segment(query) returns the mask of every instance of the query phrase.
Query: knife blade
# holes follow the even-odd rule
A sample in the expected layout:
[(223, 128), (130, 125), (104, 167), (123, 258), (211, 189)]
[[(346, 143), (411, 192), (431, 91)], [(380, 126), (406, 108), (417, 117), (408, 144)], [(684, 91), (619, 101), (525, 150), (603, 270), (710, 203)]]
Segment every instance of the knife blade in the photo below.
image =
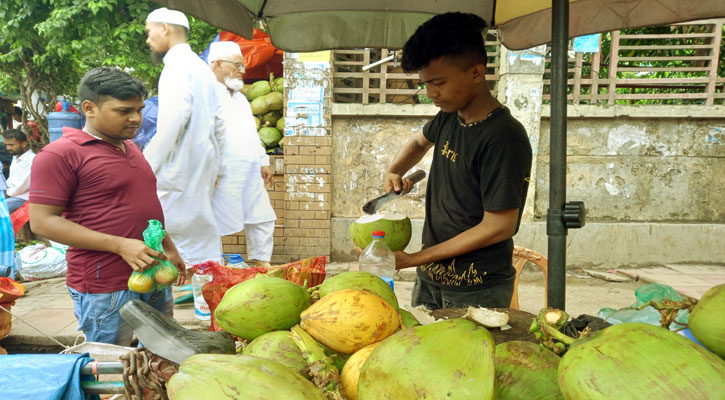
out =
[[(404, 192), (396, 193), (393, 189), (391, 191), (368, 202), (362, 207), (363, 212), (370, 214), (375, 214), (381, 205), (391, 200), (396, 199), (404, 195)], [(415, 184), (424, 178), (426, 175), (425, 171), (421, 170), (418, 170), (402, 179), (410, 179), (414, 185)]]

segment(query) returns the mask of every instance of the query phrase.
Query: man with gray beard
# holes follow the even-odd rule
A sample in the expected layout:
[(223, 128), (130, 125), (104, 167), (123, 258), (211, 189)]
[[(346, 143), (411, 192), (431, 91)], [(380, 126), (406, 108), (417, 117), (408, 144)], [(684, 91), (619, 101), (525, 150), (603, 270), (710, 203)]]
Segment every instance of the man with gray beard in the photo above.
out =
[(269, 160), (258, 136), (250, 105), (244, 95), (239, 92), (244, 86), (242, 78), (245, 71), (244, 61), (239, 44), (229, 41), (211, 43), (208, 58), (208, 62), (212, 71), (217, 78), (225, 127), (225, 136), (222, 162), (225, 173), (220, 179), (212, 200), (218, 228), (222, 235), (233, 234), (244, 230), (247, 248), (247, 259), (256, 261), (256, 266), (269, 266), (273, 248), (273, 236), (276, 217), (264, 184), (271, 183), (273, 173), (269, 165)]
[(192, 265), (210, 260), (221, 262), (221, 238), (216, 225), (211, 199), (216, 181), (223, 172), (221, 163), (224, 133), (224, 127), (220, 112), (219, 94), (216, 79), (204, 62), (193, 52), (187, 42), (189, 26), (186, 16), (182, 12), (161, 8), (150, 13), (146, 20), (147, 43), (155, 60), (163, 59), (164, 67), (159, 80), (157, 132), (145, 148), (143, 152), (157, 178), (158, 194), (166, 220), (165, 229), (174, 240), (179, 253), (185, 262)]

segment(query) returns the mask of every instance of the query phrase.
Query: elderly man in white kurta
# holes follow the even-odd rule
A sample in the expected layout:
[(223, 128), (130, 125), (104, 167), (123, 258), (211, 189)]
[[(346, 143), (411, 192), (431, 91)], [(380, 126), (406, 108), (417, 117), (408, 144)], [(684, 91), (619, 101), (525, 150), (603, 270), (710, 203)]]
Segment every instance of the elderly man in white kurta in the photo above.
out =
[(162, 8), (149, 13), (146, 22), (147, 41), (155, 61), (163, 60), (164, 67), (159, 80), (157, 132), (145, 148), (144, 153), (157, 178), (158, 193), (166, 221), (166, 230), (174, 240), (181, 256), (187, 264), (194, 264), (210, 260), (221, 261), (221, 240), (212, 209), (211, 200), (216, 180), (223, 173), (221, 163), (224, 129), (220, 114), (219, 93), (216, 80), (206, 64), (194, 53), (186, 42), (189, 25), (186, 16), (180, 12)]
[(225, 174), (221, 177), (213, 198), (213, 208), (221, 235), (233, 234), (243, 230), (245, 234), (248, 261), (255, 260), (257, 266), (269, 265), (273, 249), (273, 236), (276, 217), (264, 184), (271, 182), (273, 173), (269, 165), (269, 160), (258, 136), (250, 105), (245, 97), (238, 91), (243, 88), (244, 61), (240, 48), (235, 42), (224, 41), (211, 44), (208, 59), (211, 69), (218, 80), (226, 135), (223, 159), (223, 167)]

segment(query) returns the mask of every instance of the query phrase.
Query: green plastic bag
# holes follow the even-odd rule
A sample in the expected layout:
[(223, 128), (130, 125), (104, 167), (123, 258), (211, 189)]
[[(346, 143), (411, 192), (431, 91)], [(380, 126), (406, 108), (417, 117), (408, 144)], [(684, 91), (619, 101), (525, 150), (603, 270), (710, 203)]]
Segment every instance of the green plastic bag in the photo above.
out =
[[(667, 299), (674, 301), (682, 301), (683, 297), (671, 287), (667, 285), (656, 283), (650, 283), (642, 286), (635, 290), (636, 302), (632, 304), (629, 308), (618, 310), (611, 308), (603, 308), (599, 310), (598, 317), (605, 319), (608, 323), (617, 324), (627, 322), (640, 322), (660, 326), (662, 317), (660, 313), (654, 308), (650, 306), (645, 307), (640, 310), (636, 309), (650, 301), (658, 302)], [(672, 330), (683, 328), (687, 323), (689, 316), (688, 310), (680, 310), (677, 315), (674, 322), (668, 327)]]
[(636, 302), (632, 307), (638, 307), (643, 305), (650, 301), (658, 302), (667, 299), (674, 301), (682, 301), (683, 297), (670, 286), (657, 283), (652, 283), (650, 284), (646, 284), (635, 290)]
[[(159, 290), (174, 282), (178, 276), (178, 270), (172, 263), (167, 260), (162, 260), (155, 258), (160, 262), (158, 264), (141, 272), (134, 271), (129, 278), (128, 284), (131, 291), (142, 293), (147, 293), (153, 290)], [(159, 252), (163, 253), (163, 246), (162, 242), (166, 235), (161, 223), (157, 220), (153, 219), (148, 221), (148, 225), (143, 234), (144, 241), (147, 246)]]

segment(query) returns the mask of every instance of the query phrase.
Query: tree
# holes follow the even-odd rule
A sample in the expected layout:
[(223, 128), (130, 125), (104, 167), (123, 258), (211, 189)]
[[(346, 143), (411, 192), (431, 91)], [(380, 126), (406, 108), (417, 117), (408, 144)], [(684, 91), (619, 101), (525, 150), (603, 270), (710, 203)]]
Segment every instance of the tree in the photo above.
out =
[[(89, 69), (99, 66), (115, 66), (125, 70), (144, 81), (154, 91), (162, 66), (152, 64), (145, 41), (144, 22), (147, 14), (159, 6), (146, 0), (1, 0), (0, 5), (0, 18), (4, 23), (4, 27), (0, 32), (0, 91), (8, 93), (18, 93), (24, 106), (39, 123), (41, 145), (48, 142), (47, 113), (54, 110), (58, 95), (75, 98), (79, 80)], [(202, 51), (217, 33), (217, 29), (200, 20), (189, 17), (191, 29), (189, 43), (196, 52)], [(42, 99), (36, 103), (31, 102), (32, 94), (41, 95)]]

